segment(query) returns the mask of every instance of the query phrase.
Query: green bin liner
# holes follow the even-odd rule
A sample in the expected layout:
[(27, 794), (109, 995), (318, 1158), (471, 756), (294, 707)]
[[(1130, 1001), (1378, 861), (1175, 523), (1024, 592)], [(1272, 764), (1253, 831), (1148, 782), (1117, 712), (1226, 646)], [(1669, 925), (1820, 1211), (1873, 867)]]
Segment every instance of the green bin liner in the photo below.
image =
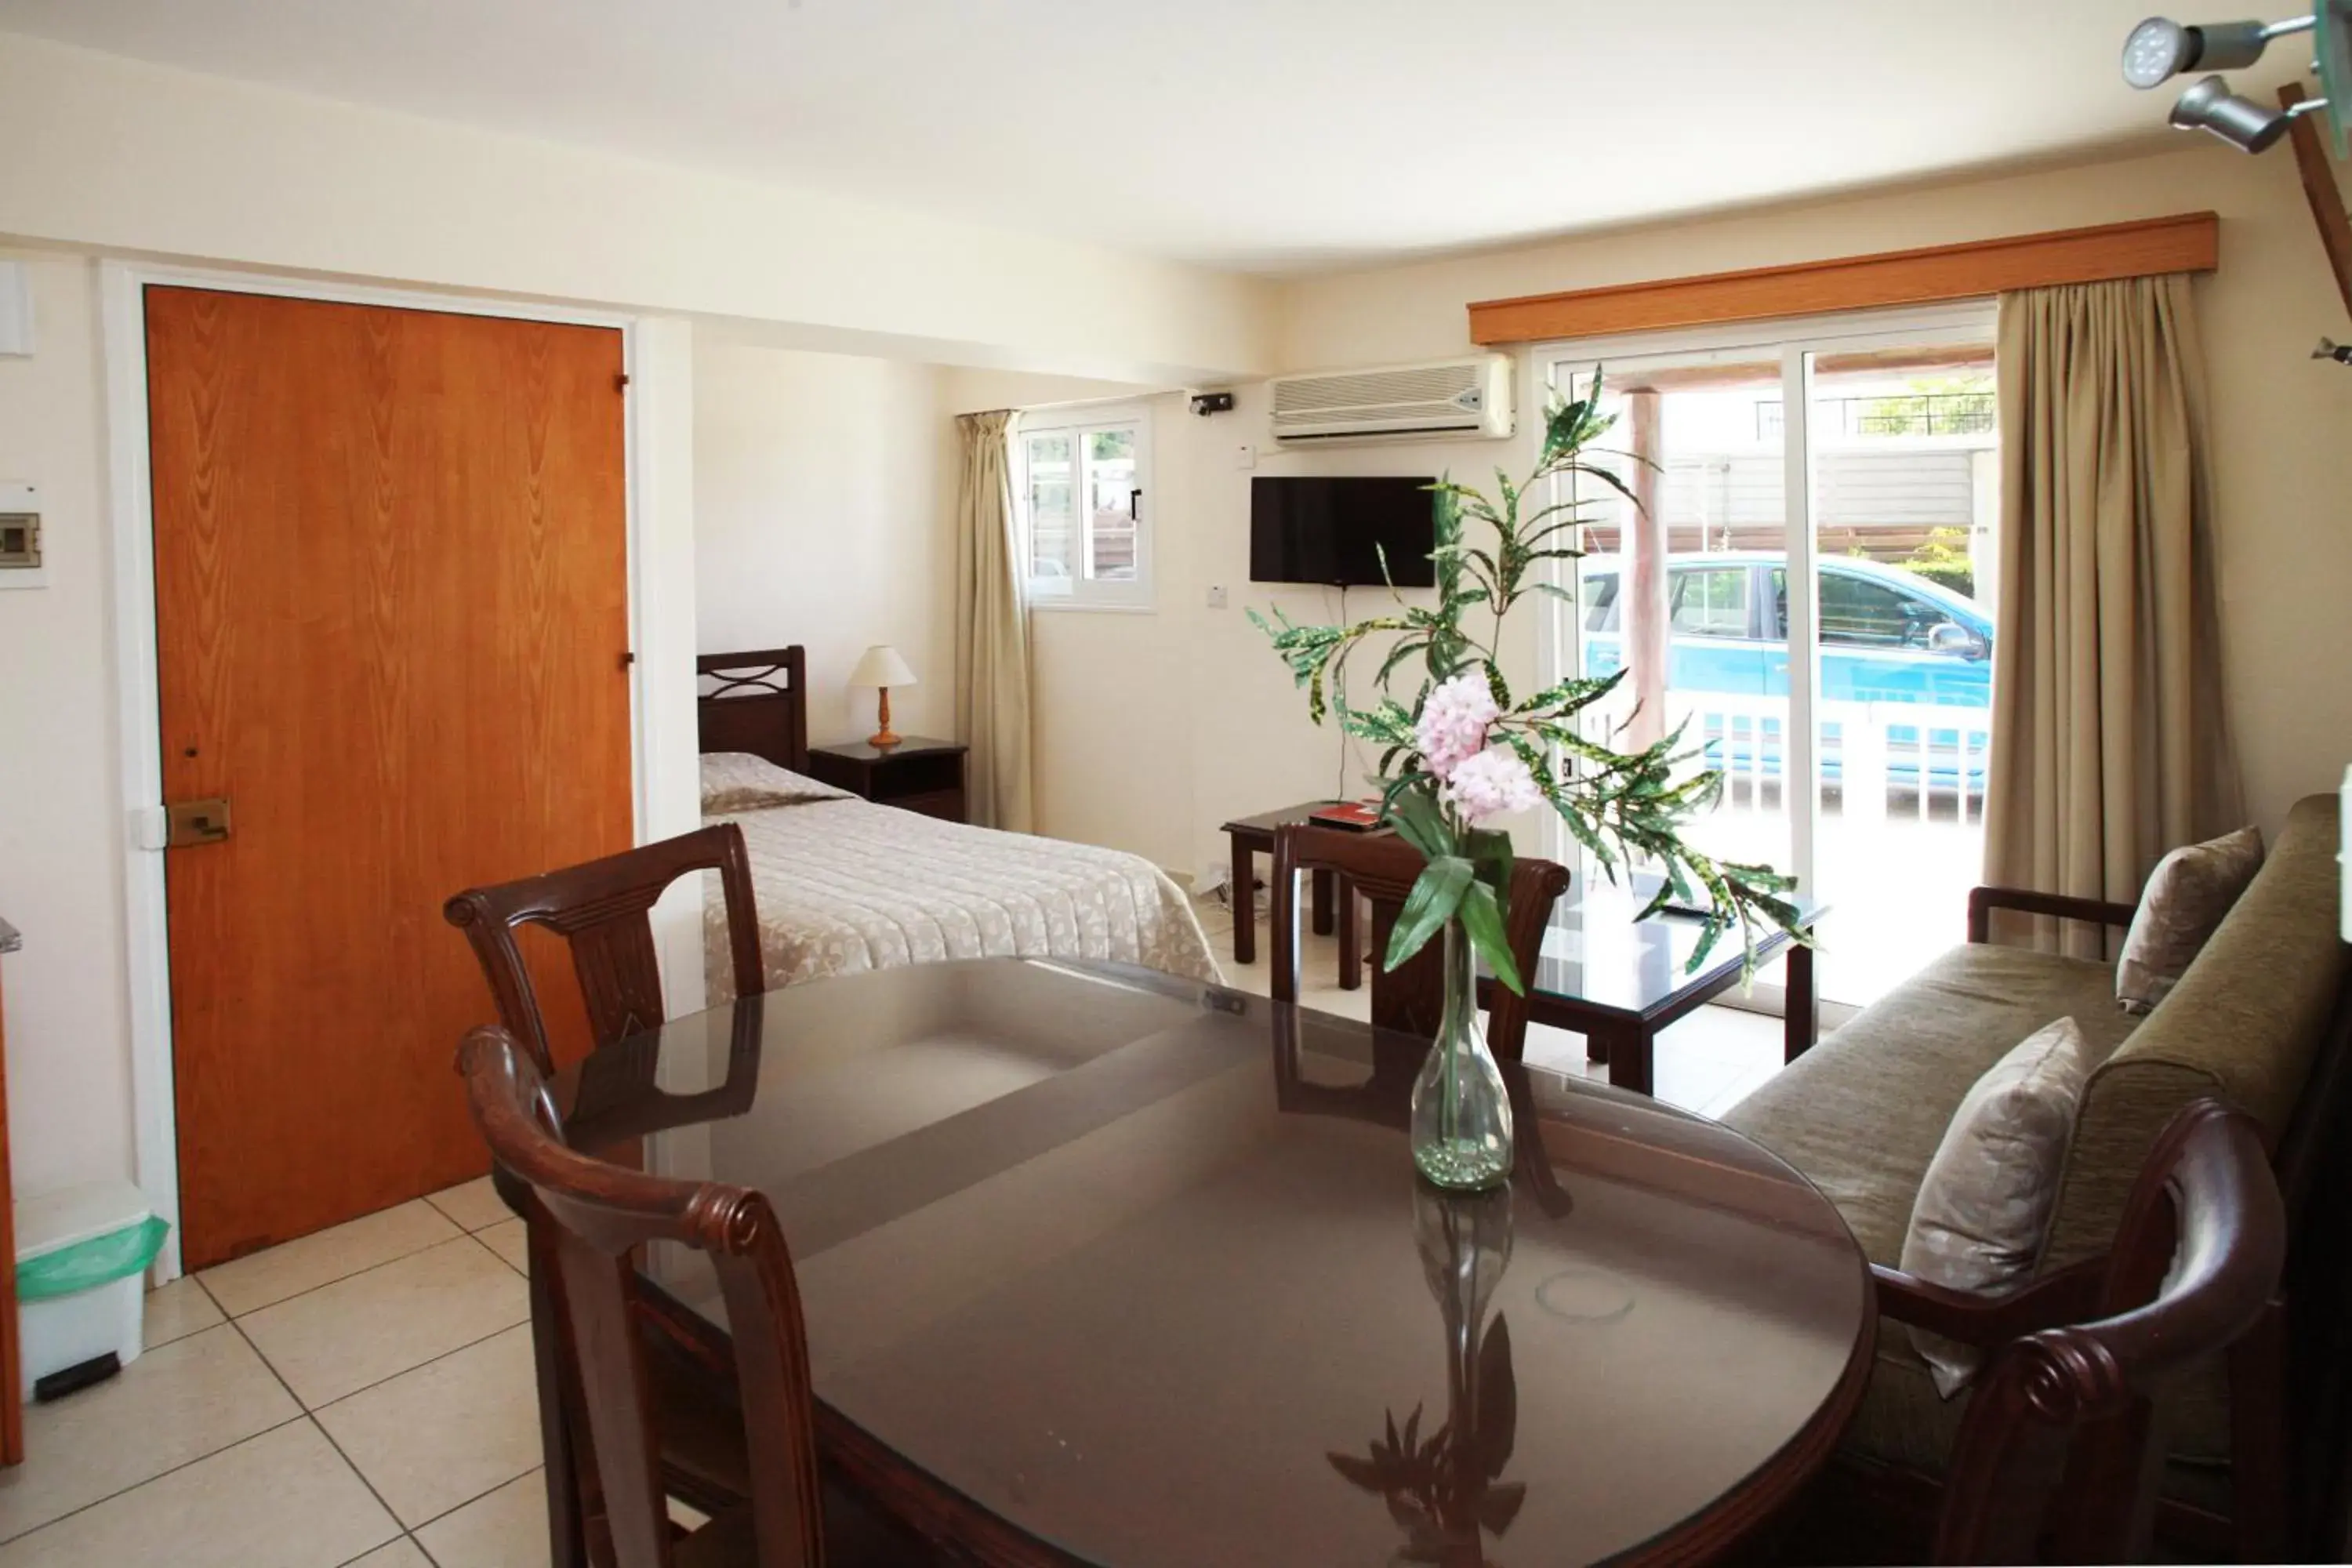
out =
[(153, 1261), (170, 1228), (168, 1221), (152, 1215), (138, 1224), (76, 1243), (16, 1264), (17, 1292), (20, 1301), (47, 1300), (91, 1289), (145, 1269)]

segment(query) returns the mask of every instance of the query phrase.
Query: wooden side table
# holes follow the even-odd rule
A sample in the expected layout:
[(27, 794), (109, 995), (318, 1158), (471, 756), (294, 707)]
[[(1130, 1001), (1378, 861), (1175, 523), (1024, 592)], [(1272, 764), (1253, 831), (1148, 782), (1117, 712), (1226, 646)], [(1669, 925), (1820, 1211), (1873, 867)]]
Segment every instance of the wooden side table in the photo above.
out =
[[(1255, 961), (1255, 891), (1256, 855), (1272, 856), (1275, 832), (1280, 826), (1307, 823), (1314, 812), (1339, 803), (1328, 800), (1305, 803), (1271, 812), (1232, 820), (1221, 825), (1231, 846), (1234, 953), (1236, 963), (1250, 964)], [(1332, 872), (1319, 869), (1311, 872), (1311, 928), (1317, 935), (1330, 935), (1338, 925), (1341, 942), (1340, 988), (1357, 988), (1362, 954), (1356, 948), (1356, 899), (1352, 889), (1341, 888)]]
[(961, 743), (910, 736), (889, 747), (877, 747), (861, 740), (810, 748), (809, 773), (819, 781), (854, 793), (870, 801), (956, 822), (967, 821), (965, 761), (968, 748)]

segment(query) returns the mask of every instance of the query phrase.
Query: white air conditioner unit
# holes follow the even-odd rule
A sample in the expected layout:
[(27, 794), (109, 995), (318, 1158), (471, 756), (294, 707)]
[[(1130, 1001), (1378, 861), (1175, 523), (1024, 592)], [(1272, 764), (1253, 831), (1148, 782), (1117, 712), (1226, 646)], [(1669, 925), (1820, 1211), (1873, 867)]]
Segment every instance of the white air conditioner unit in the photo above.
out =
[(1502, 354), (1486, 354), (1448, 361), (1277, 377), (1269, 381), (1271, 435), (1283, 446), (1452, 438), (1500, 438), (1515, 432), (1513, 361)]

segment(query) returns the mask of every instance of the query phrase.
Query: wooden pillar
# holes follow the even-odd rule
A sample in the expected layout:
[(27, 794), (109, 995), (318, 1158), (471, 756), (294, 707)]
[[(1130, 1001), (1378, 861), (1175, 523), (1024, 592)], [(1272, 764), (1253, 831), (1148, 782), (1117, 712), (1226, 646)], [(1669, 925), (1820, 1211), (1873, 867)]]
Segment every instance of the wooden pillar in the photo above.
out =
[(1666, 692), (1671, 654), (1667, 528), (1663, 510), (1661, 399), (1659, 391), (1644, 389), (1627, 394), (1630, 447), (1633, 457), (1629, 486), (1639, 504), (1624, 530), (1621, 619), (1625, 661), (1632, 672), (1628, 679), (1638, 707), (1627, 737), (1637, 747), (1653, 743), (1667, 733)]

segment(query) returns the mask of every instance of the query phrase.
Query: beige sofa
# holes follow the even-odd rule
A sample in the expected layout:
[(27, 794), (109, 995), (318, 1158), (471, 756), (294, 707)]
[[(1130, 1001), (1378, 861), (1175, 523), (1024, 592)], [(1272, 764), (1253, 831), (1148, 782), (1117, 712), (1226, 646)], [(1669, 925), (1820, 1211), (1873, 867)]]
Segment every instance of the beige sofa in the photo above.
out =
[[(2116, 1002), (2113, 965), (1975, 941), (1952, 950), (1781, 1072), (1724, 1119), (1796, 1164), (1834, 1202), (1874, 1264), (1896, 1266), (1916, 1194), (1952, 1114), (1975, 1080), (2025, 1036), (2059, 1017), (2073, 1016), (2105, 1058), (2089, 1080), (2066, 1163), (2042, 1274), (2104, 1252), (2115, 1232), (2126, 1194), (2160, 1130), (2190, 1100), (2212, 1093), (2252, 1112), (2277, 1150), (2330, 1032), (2347, 965), (2337, 930), (2336, 801), (2317, 795), (2297, 804), (2256, 878), (2170, 994), (2145, 1018), (2125, 1015)], [(1929, 1475), (1940, 1473), (1968, 1398), (1940, 1399), (1907, 1331), (1887, 1323), (1864, 1404), (1846, 1440), (1849, 1457)], [(2166, 1495), (2215, 1515), (2231, 1513), (2227, 1388), (2219, 1369), (2180, 1414)]]

